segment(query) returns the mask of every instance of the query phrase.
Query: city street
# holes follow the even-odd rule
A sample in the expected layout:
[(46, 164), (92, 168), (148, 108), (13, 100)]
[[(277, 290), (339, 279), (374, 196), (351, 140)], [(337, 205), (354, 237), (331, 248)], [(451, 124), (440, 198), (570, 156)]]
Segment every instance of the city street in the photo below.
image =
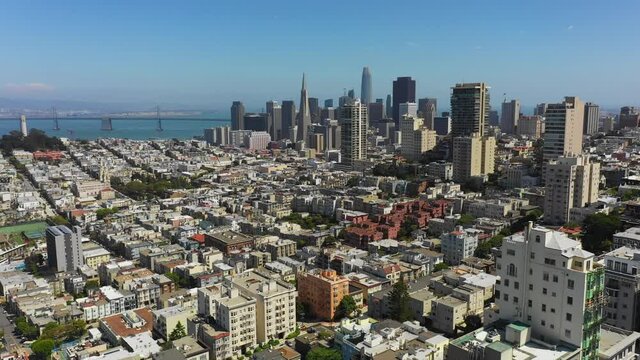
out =
[(4, 339), (7, 351), (13, 351), (20, 346), (19, 340), (14, 333), (15, 325), (11, 322), (9, 320), (7, 316), (8, 315), (5, 311), (4, 307), (0, 307), (0, 323), (0, 328), (4, 333)]

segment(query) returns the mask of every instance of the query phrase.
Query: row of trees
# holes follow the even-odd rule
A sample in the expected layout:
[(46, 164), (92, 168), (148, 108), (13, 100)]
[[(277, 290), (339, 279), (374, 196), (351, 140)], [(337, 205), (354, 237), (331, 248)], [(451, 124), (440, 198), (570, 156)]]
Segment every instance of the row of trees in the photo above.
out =
[(49, 358), (54, 348), (64, 342), (80, 338), (85, 334), (86, 324), (84, 320), (77, 320), (64, 324), (60, 324), (53, 322), (46, 324), (40, 333), (39, 328), (35, 325), (29, 323), (25, 317), (20, 317), (16, 319), (16, 328), (18, 332), (28, 339), (32, 340), (36, 339), (31, 346), (33, 353), (33, 358), (40, 360), (45, 360)]
[(336, 220), (330, 217), (325, 216), (317, 214), (311, 214), (303, 218), (299, 213), (293, 213), (290, 215), (282, 218), (282, 220), (300, 225), (303, 229), (313, 229), (319, 225), (327, 225), (329, 226), (337, 224)]
[(180, 177), (169, 179), (158, 179), (153, 176), (141, 175), (137, 175), (129, 182), (125, 184), (119, 177), (111, 177), (111, 186), (118, 191), (128, 196), (137, 200), (142, 200), (155, 198), (164, 196), (169, 190), (176, 189), (187, 189), (192, 187), (191, 181), (185, 177)]
[(59, 138), (47, 136), (44, 131), (37, 129), (31, 129), (27, 136), (23, 136), (21, 132), (17, 131), (12, 131), (8, 134), (2, 136), (0, 140), (0, 145), (5, 155), (10, 155), (14, 149), (21, 149), (32, 152), (39, 150), (65, 150), (65, 146)]

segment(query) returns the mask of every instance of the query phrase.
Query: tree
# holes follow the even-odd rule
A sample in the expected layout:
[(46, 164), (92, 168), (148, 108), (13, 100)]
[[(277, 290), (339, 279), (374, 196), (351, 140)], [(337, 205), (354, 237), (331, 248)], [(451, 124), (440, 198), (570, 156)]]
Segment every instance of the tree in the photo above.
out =
[(69, 221), (62, 216), (61, 215), (57, 215), (49, 219), (56, 225), (66, 225), (68, 226), (70, 224)]
[(308, 307), (307, 305), (303, 303), (298, 301), (296, 304), (296, 317), (298, 321), (304, 320), (305, 319), (307, 314), (308, 314)]
[(318, 346), (311, 349), (307, 354), (306, 359), (309, 360), (342, 360), (342, 356), (340, 352), (334, 348), (329, 349), (319, 346)]
[(607, 214), (597, 213), (586, 217), (583, 223), (583, 234), (582, 243), (585, 250), (592, 252), (598, 255), (611, 250), (613, 234), (623, 229), (621, 220), (617, 215), (613, 214), (605, 215)]
[(355, 301), (352, 296), (347, 295), (342, 298), (337, 308), (334, 316), (334, 320), (337, 321), (345, 317), (349, 317), (357, 310), (357, 306)]
[(479, 328), (482, 326), (482, 318), (478, 315), (469, 315), (465, 317), (465, 323), (466, 327), (465, 332), (470, 332)]
[(434, 272), (436, 272), (448, 269), (449, 267), (448, 263), (442, 262), (437, 264), (434, 267)]
[(17, 331), (27, 338), (32, 340), (37, 338), (39, 334), (39, 328), (34, 325), (29, 323), (25, 317), (18, 317), (15, 322)]
[(349, 188), (358, 186), (360, 182), (360, 177), (356, 176), (355, 177), (351, 177), (347, 182), (347, 187), (349, 187)]
[(457, 222), (457, 225), (464, 226), (473, 224), (474, 220), (475, 222), (475, 218), (473, 215), (467, 214), (462, 214), (460, 218)]
[(403, 322), (412, 319), (411, 310), (409, 306), (409, 299), (408, 288), (404, 281), (402, 276), (399, 281), (395, 284), (389, 295), (389, 300), (390, 306), (389, 313), (390, 311), (389, 317), (400, 322)]
[(40, 360), (44, 360), (49, 358), (55, 346), (55, 342), (51, 339), (40, 339), (33, 342), (31, 346), (31, 350), (32, 350), (36, 358)]
[(333, 236), (327, 236), (323, 241), (321, 247), (325, 248), (326, 247), (333, 247), (336, 245), (337, 241), (337, 239)]
[(496, 247), (500, 247), (504, 238), (504, 234), (499, 234), (494, 236), (488, 240), (480, 243), (474, 252), (474, 256), (481, 258), (488, 258), (492, 248)]
[(179, 321), (176, 325), (174, 329), (169, 336), (169, 340), (172, 341), (177, 340), (186, 336), (187, 336), (186, 331), (182, 323)]

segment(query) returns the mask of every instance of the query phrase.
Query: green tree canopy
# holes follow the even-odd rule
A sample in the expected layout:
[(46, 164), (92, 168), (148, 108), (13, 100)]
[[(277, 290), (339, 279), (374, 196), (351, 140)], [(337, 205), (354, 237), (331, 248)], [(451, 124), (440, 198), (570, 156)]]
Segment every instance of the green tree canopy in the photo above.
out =
[(583, 248), (598, 255), (611, 250), (613, 234), (623, 229), (621, 220), (617, 215), (613, 214), (606, 215), (606, 214), (599, 213), (587, 216), (583, 223), (583, 236), (582, 240)]
[(174, 329), (169, 336), (169, 340), (172, 341), (179, 339), (183, 337), (187, 336), (187, 334), (184, 325), (179, 321), (176, 325)]
[(49, 358), (55, 346), (55, 342), (51, 339), (41, 339), (34, 341), (32, 345), (31, 344), (31, 349), (36, 358), (40, 360), (44, 360)]
[(349, 317), (357, 310), (357, 306), (355, 301), (352, 296), (346, 294), (341, 300), (337, 308), (334, 316), (334, 320), (338, 321), (345, 317)]
[(308, 360), (342, 360), (342, 356), (340, 352), (334, 348), (329, 349), (319, 346), (315, 347), (308, 352), (306, 358)]
[(393, 287), (389, 295), (390, 302), (389, 317), (400, 322), (403, 322), (412, 319), (412, 315), (411, 310), (409, 306), (409, 299), (408, 288), (401, 277), (400, 279)]

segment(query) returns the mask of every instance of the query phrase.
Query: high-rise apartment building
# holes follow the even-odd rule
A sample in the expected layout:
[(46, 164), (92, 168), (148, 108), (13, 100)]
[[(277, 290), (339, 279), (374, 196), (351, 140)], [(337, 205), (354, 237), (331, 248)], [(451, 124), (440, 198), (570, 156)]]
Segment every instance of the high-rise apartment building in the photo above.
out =
[(630, 127), (633, 128), (640, 126), (640, 112), (634, 107), (626, 106), (621, 108), (619, 116), (619, 121), (618, 123), (620, 128)]
[(326, 119), (337, 119), (337, 112), (335, 108), (331, 107), (326, 107), (328, 108), (323, 108), (321, 111), (321, 117), (320, 122), (324, 121)]
[(538, 139), (542, 136), (543, 130), (543, 117), (540, 115), (534, 115), (532, 116), (521, 116), (518, 121), (517, 133), (522, 136), (526, 136), (530, 137), (534, 139)]
[(456, 84), (452, 89), (451, 102), (452, 136), (467, 136), (476, 133), (483, 137), (486, 123), (488, 119), (490, 108), (490, 104), (489, 87), (484, 83), (464, 83)]
[(489, 111), (488, 122), (489, 126), (500, 126), (500, 117), (497, 110), (491, 110)]
[(502, 104), (502, 110), (500, 119), (502, 132), (510, 134), (515, 134), (518, 126), (518, 122), (520, 115), (520, 100), (515, 99), (508, 102), (504, 101)]
[(418, 115), (424, 119), (425, 126), (429, 129), (434, 130), (434, 118), (437, 117), (437, 98), (422, 98), (418, 100)]
[(285, 133), (282, 126), (282, 108), (277, 101), (268, 101), (266, 104), (266, 110), (270, 117), (269, 132), (273, 140), (280, 140), (285, 137)]
[(240, 354), (252, 348), (256, 345), (256, 300), (243, 294), (240, 294), (238, 289), (232, 288), (225, 286), (200, 287), (197, 292), (198, 304), (198, 314), (213, 319), (217, 327), (221, 328), (229, 333), (231, 350), (231, 354)]
[(472, 229), (465, 229), (461, 226), (457, 226), (454, 230), (448, 233), (442, 234), (441, 239), (441, 250), (443, 254), (444, 261), (448, 264), (454, 265), (458, 265), (466, 258), (473, 256), (478, 244), (478, 233)]
[(470, 136), (460, 136), (453, 139), (453, 180), (459, 183), (463, 183), (473, 177), (487, 175), (494, 173), (496, 141), (494, 137), (483, 137), (478, 134), (474, 134)]
[(243, 130), (244, 126), (243, 122), (245, 113), (245, 107), (241, 101), (234, 101), (232, 104), (230, 112), (231, 112), (231, 124), (232, 130)]
[(267, 149), (270, 142), (271, 142), (271, 138), (270, 134), (264, 131), (253, 131), (244, 137), (244, 144), (245, 148), (252, 150), (263, 150)]
[(340, 108), (340, 113), (339, 122), (341, 125), (341, 144), (342, 162), (351, 165), (358, 161), (366, 159), (367, 155), (367, 127), (368, 121), (367, 106), (357, 100), (350, 104), (346, 105)]
[(530, 326), (532, 337), (548, 344), (567, 343), (582, 349), (582, 359), (598, 359), (600, 328), (604, 299), (604, 268), (596, 262), (594, 254), (584, 250), (580, 242), (569, 238), (566, 234), (541, 227), (532, 227), (531, 222), (524, 232), (505, 238), (496, 260), (497, 274), (501, 280), (496, 286), (495, 296), (500, 318), (510, 321), (520, 321)]
[(600, 113), (599, 106), (590, 102), (586, 102), (584, 110), (584, 121), (583, 128), (584, 134), (591, 135), (597, 133), (599, 125), (599, 121)]
[(309, 100), (306, 85), (306, 78), (304, 73), (303, 75), (301, 92), (300, 109), (298, 113), (296, 123), (297, 127), (297, 141), (303, 141), (308, 142), (308, 128), (311, 123), (311, 116), (309, 106)]
[(372, 84), (371, 73), (369, 67), (365, 66), (362, 73), (361, 90), (361, 102), (366, 105), (369, 105), (372, 101)]
[(310, 311), (315, 317), (328, 321), (333, 321), (338, 306), (344, 297), (349, 294), (349, 279), (338, 275), (336, 271), (331, 269), (314, 269), (310, 271), (298, 273), (297, 279), (299, 296), (300, 302), (307, 305)]
[(204, 139), (209, 145), (224, 146), (230, 145), (231, 139), (230, 141), (230, 137), (231, 127), (227, 126), (220, 127), (204, 129)]
[(244, 272), (235, 276), (230, 281), (233, 287), (239, 288), (240, 293), (256, 300), (256, 334), (257, 342), (262, 343), (274, 339), (281, 339), (295, 330), (297, 325), (296, 320), (296, 300), (298, 295), (295, 286), (278, 279), (273, 279), (269, 274), (264, 274), (258, 270)]
[(565, 97), (565, 102), (554, 104), (548, 104), (545, 115), (545, 133), (543, 151), (543, 160), (548, 161), (566, 155), (570, 155), (574, 156), (582, 153), (582, 140), (584, 117), (584, 103), (577, 97)]
[(293, 139), (290, 137), (292, 127), (296, 126), (296, 109), (295, 102), (291, 100), (284, 100), (281, 107), (282, 117), (282, 134), (283, 138)]
[(538, 103), (534, 109), (534, 115), (545, 116), (547, 110), (548, 104), (544, 103), (540, 103), (539, 105)]
[(422, 154), (432, 149), (436, 146), (436, 132), (424, 126), (424, 119), (405, 115), (401, 121), (401, 153), (407, 160), (416, 161), (421, 158)]
[(640, 249), (625, 247), (620, 247), (604, 255), (605, 273), (606, 303), (604, 311), (604, 322), (619, 328), (634, 331), (640, 330)]
[(544, 219), (547, 224), (562, 225), (569, 221), (570, 215), (570, 210), (575, 207), (582, 207), (597, 201), (600, 172), (600, 164), (591, 162), (587, 156), (581, 155), (570, 157), (560, 157), (555, 160), (552, 160), (547, 164), (545, 172), (545, 190)]
[[(399, 105), (403, 103), (416, 103), (416, 82), (410, 77), (399, 77), (393, 81), (393, 95), (392, 99), (393, 101), (392, 110), (393, 118), (397, 128), (399, 128), (399, 123), (401, 119), (400, 107)], [(389, 96), (386, 100), (389, 101)]]
[(62, 225), (58, 226), (51, 226), (46, 229), (47, 259), (49, 267), (54, 269), (58, 272), (74, 272), (84, 264), (81, 228), (75, 225), (73, 232), (67, 226)]

